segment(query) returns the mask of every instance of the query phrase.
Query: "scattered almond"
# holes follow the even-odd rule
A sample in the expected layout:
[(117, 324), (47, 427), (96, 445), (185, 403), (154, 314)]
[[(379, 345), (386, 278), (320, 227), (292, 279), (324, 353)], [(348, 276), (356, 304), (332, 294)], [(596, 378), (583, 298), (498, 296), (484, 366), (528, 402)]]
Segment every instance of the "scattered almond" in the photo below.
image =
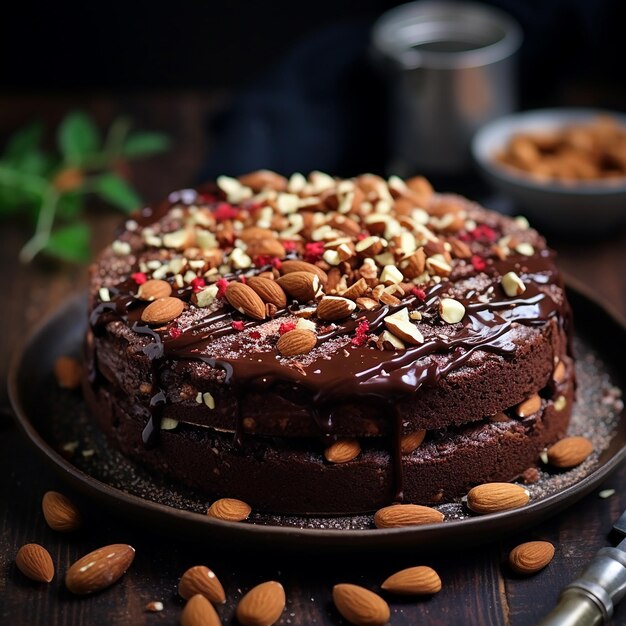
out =
[(409, 318), (408, 310), (406, 307), (384, 318), (385, 325), (389, 331), (404, 342), (413, 345), (417, 345), (424, 342), (423, 336), (415, 324), (411, 322)]
[(196, 594), (201, 594), (214, 604), (223, 604), (227, 601), (222, 584), (212, 570), (205, 566), (200, 565), (194, 566), (185, 571), (180, 580), (178, 586), (178, 594), (185, 599), (189, 599)]
[(518, 275), (514, 272), (508, 272), (502, 277), (501, 282), (503, 288), (505, 292), (508, 297), (514, 297), (520, 295), (525, 292), (526, 286)]
[(320, 281), (319, 276), (314, 273), (307, 271), (293, 271), (280, 277), (276, 282), (286, 293), (302, 303), (314, 300), (320, 288)]
[(122, 544), (112, 544), (98, 549), (86, 555), (77, 561), (68, 569), (65, 579), (66, 588), (74, 594), (83, 595), (99, 591), (115, 583), (129, 568), (135, 557), (135, 550), (130, 545)]
[(273, 236), (268, 238), (254, 240), (247, 244), (246, 253), (249, 257), (265, 256), (263, 257), (274, 257), (282, 260), (285, 257), (286, 253), (284, 246)]
[(467, 496), (467, 505), (469, 509), (476, 513), (485, 514), (498, 512), (521, 507), (525, 505), (529, 502), (530, 496), (528, 490), (519, 485), (508, 483), (494, 482), (479, 485), (471, 489)]
[(159, 612), (163, 611), (164, 607), (163, 603), (160, 601), (149, 601), (145, 606), (145, 611), (150, 612)]
[(286, 178), (273, 171), (262, 169), (238, 177), (239, 182), (244, 186), (252, 189), (253, 191), (258, 192), (264, 189), (270, 189), (281, 192), (286, 190), (288, 182)]
[(563, 361), (559, 360), (556, 365), (554, 369), (552, 379), (557, 383), (561, 383), (565, 378), (565, 366)]
[(555, 467), (563, 469), (575, 467), (584, 461), (593, 452), (593, 443), (586, 438), (581, 436), (573, 436), (562, 439), (547, 449), (547, 456), (549, 464)]
[(183, 609), (181, 616), (181, 626), (221, 626), (222, 623), (213, 605), (201, 594), (196, 594), (190, 598)]
[(278, 308), (284, 308), (287, 303), (287, 299), (285, 293), (279, 285), (273, 280), (261, 277), (251, 277), (247, 279), (247, 284), (264, 302), (273, 304)]
[(277, 343), (277, 348), (281, 355), (286, 357), (299, 355), (308, 353), (314, 348), (317, 343), (317, 337), (315, 333), (309, 330), (297, 328), (281, 335)]
[(358, 626), (382, 626), (390, 620), (390, 610), (388, 604), (377, 594), (358, 585), (343, 583), (333, 586), (333, 601), (338, 611), (347, 621)]
[(463, 318), (465, 314), (465, 308), (463, 304), (456, 300), (451, 298), (442, 298), (439, 302), (439, 312), (442, 320), (449, 324), (454, 324), (460, 322)]
[(267, 581), (254, 587), (243, 596), (239, 602), (236, 609), (236, 618), (242, 626), (270, 626), (276, 622), (280, 617), (284, 609), (286, 600), (284, 590), (281, 584), (275, 581)]
[(320, 301), (317, 307), (317, 317), (326, 321), (334, 321), (345, 318), (353, 312), (356, 308), (356, 303), (344, 297), (336, 296), (324, 296)]
[(374, 520), (375, 526), (380, 529), (437, 523), (444, 521), (444, 514), (437, 510), (430, 507), (413, 504), (395, 504), (380, 509), (375, 513)]
[(64, 495), (55, 491), (49, 491), (44, 494), (42, 501), (42, 508), (44, 517), (48, 526), (54, 530), (61, 532), (71, 532), (81, 527), (82, 523), (82, 517), (79, 511), (72, 501)]
[(348, 462), (360, 455), (361, 449), (358, 441), (354, 439), (339, 439), (324, 450), (324, 455), (327, 461), (338, 464)]
[(524, 418), (534, 414), (540, 410), (542, 402), (541, 398), (538, 394), (534, 394), (528, 398), (521, 403), (516, 407), (516, 412), (518, 416)]
[(441, 579), (435, 570), (427, 566), (417, 566), (401, 570), (389, 577), (382, 583), (381, 588), (392, 593), (403, 595), (426, 595), (438, 593), (442, 587)]
[(80, 386), (82, 374), (82, 369), (79, 361), (73, 357), (67, 356), (61, 356), (55, 360), (53, 369), (57, 383), (60, 387), (67, 389), (75, 389)]
[(401, 451), (402, 455), (406, 455), (410, 454), (419, 447), (422, 443), (424, 439), (426, 434), (426, 430), (421, 429), (401, 436)]
[(17, 554), (15, 561), (18, 568), (26, 577), (34, 581), (50, 583), (54, 576), (54, 565), (51, 557), (49, 553), (43, 546), (33, 543), (22, 545)]
[(140, 319), (148, 324), (160, 325), (169, 323), (181, 315), (185, 306), (183, 301), (174, 297), (163, 297), (151, 302), (143, 311)]
[(361, 278), (357, 281), (347, 289), (341, 293), (342, 297), (351, 299), (352, 300), (357, 300), (361, 296), (367, 291), (368, 287), (367, 283), (364, 278)]
[(137, 297), (139, 300), (151, 301), (170, 296), (172, 291), (171, 285), (167, 281), (154, 279), (150, 279), (139, 286)]
[(240, 282), (233, 281), (228, 284), (224, 295), (231, 306), (241, 313), (256, 320), (261, 320), (265, 319), (265, 304), (259, 295), (248, 285)]
[(512, 550), (509, 555), (509, 563), (512, 569), (519, 574), (532, 574), (538, 572), (549, 564), (553, 558), (555, 551), (554, 547), (551, 543), (544, 541), (531, 541), (519, 545)]
[(238, 522), (247, 519), (251, 512), (251, 507), (246, 503), (240, 500), (232, 498), (223, 498), (215, 501), (208, 509), (207, 516), (226, 521)]

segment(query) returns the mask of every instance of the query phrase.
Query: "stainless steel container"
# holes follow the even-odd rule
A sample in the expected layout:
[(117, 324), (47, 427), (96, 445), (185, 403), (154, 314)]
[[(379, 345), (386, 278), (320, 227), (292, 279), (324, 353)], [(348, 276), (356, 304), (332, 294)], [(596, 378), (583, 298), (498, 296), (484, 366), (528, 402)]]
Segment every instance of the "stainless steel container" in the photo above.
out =
[(391, 172), (406, 176), (417, 173), (458, 174), (467, 169), (470, 162), (469, 146), (472, 135), (483, 123), (515, 110), (517, 104), (515, 57), (522, 40), (521, 30), (515, 21), (505, 13), (479, 3), (424, 0), (399, 6), (382, 15), (373, 27), (372, 38), (373, 51), (388, 79), (389, 89), (389, 132), (391, 160), (388, 165)]

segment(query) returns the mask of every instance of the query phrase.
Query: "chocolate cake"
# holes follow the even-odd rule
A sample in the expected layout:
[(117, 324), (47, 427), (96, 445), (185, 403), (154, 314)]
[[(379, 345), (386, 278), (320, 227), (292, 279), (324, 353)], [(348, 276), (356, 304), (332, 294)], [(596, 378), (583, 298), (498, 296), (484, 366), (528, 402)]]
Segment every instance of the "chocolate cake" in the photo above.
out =
[(199, 188), (174, 192), (158, 206), (146, 208), (130, 219), (92, 267), (84, 387), (89, 408), (112, 442), (131, 458), (212, 496), (241, 498), (260, 511), (314, 514), (351, 513), (372, 511), (391, 502), (440, 503), (459, 497), (477, 483), (513, 480), (536, 463), (541, 451), (566, 433), (574, 395), (573, 363), (569, 352), (569, 310), (552, 251), (523, 218), (514, 219), (491, 212), (459, 196), (436, 193), (422, 176), (407, 180), (366, 175), (342, 181), (319, 172), (287, 178), (261, 170), (236, 179), (224, 176)]

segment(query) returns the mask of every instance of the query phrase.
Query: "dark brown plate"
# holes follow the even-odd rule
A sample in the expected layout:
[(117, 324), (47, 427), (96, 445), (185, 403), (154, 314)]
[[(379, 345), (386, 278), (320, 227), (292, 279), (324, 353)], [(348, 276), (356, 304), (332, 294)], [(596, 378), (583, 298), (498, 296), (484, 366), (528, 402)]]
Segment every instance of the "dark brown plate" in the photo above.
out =
[[(85, 299), (78, 296), (65, 304), (36, 329), (13, 359), (9, 376), (9, 391), (19, 428), (49, 464), (76, 490), (96, 500), (108, 510), (165, 533), (173, 532), (179, 537), (198, 536), (239, 546), (261, 549), (279, 546), (286, 549), (308, 551), (388, 551), (392, 549), (450, 547), (471, 541), (472, 545), (539, 523), (585, 496), (615, 469), (626, 455), (626, 414), (622, 409), (616, 430), (593, 470), (580, 480), (552, 495), (540, 498), (521, 509), (484, 516), (450, 520), (442, 524), (396, 529), (331, 530), (327, 528), (304, 528), (269, 524), (267, 519), (261, 523), (231, 523), (214, 520), (196, 510), (184, 510), (129, 493), (109, 483), (83, 465), (82, 469), (58, 452), (59, 441), (53, 437), (54, 425), (66, 414), (46, 400), (49, 391), (54, 360), (61, 355), (79, 352), (86, 326)], [(582, 287), (569, 282), (568, 293), (573, 310), (578, 334), (597, 351), (609, 371), (613, 383), (624, 389), (623, 347), (626, 343), (626, 323), (616, 314), (598, 302)], [(179, 492), (179, 487), (160, 481), (154, 489)], [(105, 442), (103, 450), (108, 453)]]

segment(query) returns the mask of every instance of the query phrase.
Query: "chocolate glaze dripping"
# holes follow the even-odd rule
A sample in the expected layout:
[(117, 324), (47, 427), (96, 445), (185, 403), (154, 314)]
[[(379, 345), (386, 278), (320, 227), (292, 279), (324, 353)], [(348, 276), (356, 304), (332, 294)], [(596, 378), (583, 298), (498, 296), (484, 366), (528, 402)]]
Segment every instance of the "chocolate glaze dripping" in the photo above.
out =
[[(555, 267), (551, 250), (542, 250), (531, 257), (514, 256), (505, 260), (488, 260), (484, 273), (493, 278), (514, 270), (521, 275), (528, 288), (522, 297), (507, 299), (496, 284), (487, 293), (469, 292), (462, 299), (453, 294), (454, 282), (435, 285), (428, 289), (424, 303), (418, 303), (414, 297), (405, 298), (396, 308), (387, 306), (355, 316), (319, 335), (319, 343), (336, 340), (353, 333), (361, 320), (367, 320), (372, 334), (382, 329), (385, 317), (395, 310), (407, 306), (420, 311), (437, 327), (436, 305), (440, 298), (449, 294), (464, 304), (467, 314), (453, 336), (435, 332), (421, 345), (409, 347), (401, 352), (380, 352), (369, 347), (346, 346), (351, 356), (344, 362), (335, 354), (332, 360), (318, 359), (307, 366), (307, 371), (319, 371), (314, 377), (278, 362), (274, 352), (255, 352), (254, 359), (243, 357), (232, 359), (207, 356), (213, 341), (233, 333), (229, 322), (234, 317), (225, 310), (217, 310), (200, 322), (183, 329), (179, 337), (170, 337), (165, 330), (156, 331), (139, 322), (144, 304), (133, 296), (137, 285), (129, 280), (111, 289), (112, 301), (97, 304), (91, 312), (90, 322), (95, 334), (113, 319), (126, 320), (135, 332), (150, 336), (152, 340), (143, 350), (152, 363), (154, 393), (149, 402), (150, 418), (143, 432), (144, 444), (153, 445), (159, 436), (161, 415), (166, 399), (160, 384), (160, 372), (168, 358), (198, 360), (225, 371), (225, 383), (231, 385), (234, 395), (247, 388), (266, 389), (285, 384), (302, 393), (303, 403), (311, 405), (316, 423), (323, 434), (332, 435), (332, 405), (350, 399), (379, 402), (382, 409), (393, 413), (393, 427), (391, 441), (395, 500), (402, 500), (403, 480), (401, 445), (402, 420), (396, 405), (405, 396), (416, 393), (423, 384), (434, 384), (442, 377), (465, 364), (475, 351), (481, 350), (506, 356), (514, 353), (516, 348), (507, 336), (516, 324), (542, 325), (554, 316), (571, 333), (570, 311), (566, 303), (554, 301), (547, 288), (551, 285), (563, 286)], [(145, 209), (138, 222), (144, 224), (152, 223), (178, 202), (190, 204), (196, 201), (199, 191), (183, 190), (155, 209)], [(243, 418), (238, 402), (234, 444), (241, 445), (243, 433)], [(175, 290), (174, 295), (188, 301), (193, 291), (189, 288)], [(262, 322), (244, 321), (244, 331), (252, 329)], [(445, 365), (438, 364), (436, 357), (443, 354), (449, 355)], [(284, 310), (277, 315), (286, 315), (290, 311)], [(215, 187), (207, 192), (216, 194)]]

